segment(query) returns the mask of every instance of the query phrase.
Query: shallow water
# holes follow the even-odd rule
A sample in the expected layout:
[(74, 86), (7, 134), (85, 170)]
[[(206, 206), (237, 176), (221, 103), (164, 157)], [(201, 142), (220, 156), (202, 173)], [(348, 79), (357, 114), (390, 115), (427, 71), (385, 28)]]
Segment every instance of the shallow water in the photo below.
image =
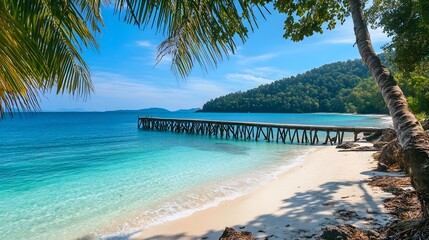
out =
[[(107, 112), (103, 113), (39, 113), (0, 121), (0, 239), (74, 239), (84, 237), (98, 237), (108, 234), (124, 234), (143, 226), (148, 226), (188, 215), (198, 209), (206, 208), (226, 199), (231, 199), (250, 191), (256, 186), (269, 181), (295, 163), (307, 152), (315, 148), (307, 146), (235, 140), (228, 140), (212, 137), (161, 132), (142, 131), (137, 129), (137, 113), (127, 112)], [(231, 114), (209, 113), (152, 113), (151, 116), (242, 121), (352, 126), (383, 126), (388, 124), (378, 116), (345, 115), (337, 114)]]

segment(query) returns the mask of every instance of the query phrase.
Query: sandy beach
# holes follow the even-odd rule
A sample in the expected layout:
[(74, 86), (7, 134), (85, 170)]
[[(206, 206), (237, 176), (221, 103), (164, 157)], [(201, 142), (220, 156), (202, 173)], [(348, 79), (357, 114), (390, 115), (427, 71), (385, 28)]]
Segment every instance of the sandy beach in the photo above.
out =
[[(282, 239), (292, 239), (313, 238), (318, 236), (322, 233), (321, 228), (330, 225), (349, 223), (364, 229), (374, 225), (383, 224), (391, 218), (383, 209), (383, 200), (391, 195), (377, 188), (368, 187), (367, 181), (369, 177), (381, 174), (373, 171), (375, 164), (371, 156), (373, 152), (369, 151), (352, 151), (335, 149), (335, 146), (322, 146), (313, 152), (307, 155), (303, 163), (291, 169), (272, 182), (259, 188), (251, 193), (233, 200), (223, 202), (214, 207), (197, 212), (187, 217), (148, 228), (129, 236), (132, 239), (219, 239), (225, 227), (231, 227), (238, 230), (250, 232), (259, 239), (278, 237)], [(359, 143), (363, 146), (368, 143)]]

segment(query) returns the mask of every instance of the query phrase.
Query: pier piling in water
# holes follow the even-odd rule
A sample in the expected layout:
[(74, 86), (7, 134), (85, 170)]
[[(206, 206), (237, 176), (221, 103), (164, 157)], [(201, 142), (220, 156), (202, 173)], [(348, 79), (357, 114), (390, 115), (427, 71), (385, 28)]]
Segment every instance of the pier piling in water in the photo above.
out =
[[(383, 128), (367, 127), (326, 126), (310, 125), (281, 124), (275, 123), (247, 122), (220, 121), (216, 120), (182, 119), (163, 118), (147, 117), (138, 117), (138, 128), (145, 130), (167, 131), (179, 133), (198, 134), (219, 137), (229, 139), (258, 140), (263, 139), (269, 142), (276, 141), (274, 142), (309, 144), (313, 145), (318, 143), (327, 144), (341, 144), (344, 140), (345, 133), (353, 134), (353, 140), (357, 142), (359, 133), (372, 133), (383, 130)], [(324, 139), (323, 143), (320, 139)]]

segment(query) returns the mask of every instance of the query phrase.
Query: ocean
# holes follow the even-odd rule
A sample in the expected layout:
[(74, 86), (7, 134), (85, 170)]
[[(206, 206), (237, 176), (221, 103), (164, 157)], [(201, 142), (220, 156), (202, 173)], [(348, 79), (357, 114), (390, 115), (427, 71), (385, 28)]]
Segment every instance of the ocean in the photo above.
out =
[(326, 114), (321, 113), (311, 114), (194, 113), (83, 112), (79, 113), (50, 113), (24, 114), (0, 121), (0, 239), (44, 239), (119, 239), (131, 233), (153, 225), (187, 216), (198, 210), (214, 206), (224, 200), (236, 198), (272, 180), (292, 166), (299, 163), (306, 154), (314, 150), (317, 146), (235, 140), (204, 136), (140, 130), (136, 126), (139, 114), (161, 117), (300, 124), (350, 126), (364, 126), (383, 127), (390, 123), (385, 117), (368, 115)]

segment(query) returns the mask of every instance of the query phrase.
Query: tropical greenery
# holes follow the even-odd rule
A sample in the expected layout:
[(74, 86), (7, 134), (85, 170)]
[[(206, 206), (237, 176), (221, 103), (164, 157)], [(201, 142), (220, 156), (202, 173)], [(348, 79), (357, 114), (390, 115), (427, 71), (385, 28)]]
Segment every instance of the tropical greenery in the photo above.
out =
[[(97, 0), (65, 1), (61, 0), (51, 1), (17, 1), (5, 0), (0, 5), (0, 13), (4, 27), (0, 29), (0, 38), (5, 44), (1, 45), (0, 80), (0, 114), (13, 109), (32, 110), (38, 107), (39, 95), (51, 91), (86, 97), (92, 90), (90, 71), (79, 53), (86, 47), (98, 47), (93, 34), (102, 31), (101, 5), (113, 2)], [(166, 40), (159, 46), (159, 59), (168, 54), (173, 56), (173, 71), (184, 78), (189, 73), (196, 62), (205, 70), (216, 66), (217, 62), (235, 52), (237, 37), (244, 43), (248, 36), (248, 31), (257, 27), (257, 16), (261, 17), (268, 12), (264, 5), (271, 2), (277, 10), (287, 14), (284, 37), (297, 41), (316, 33), (322, 33), (324, 23), (330, 29), (334, 28), (338, 22), (343, 22), (349, 14), (347, 1), (326, 1), (315, 5), (312, 1), (264, 1), (260, 0), (244, 1), (142, 1), (119, 0), (114, 2), (116, 13), (126, 22), (137, 25), (142, 28), (153, 27), (166, 36)], [(376, 0), (368, 10), (369, 20), (374, 26), (383, 27), (394, 40), (386, 49), (402, 70), (401, 62), (411, 63), (404, 65), (415, 67), (428, 57), (427, 43), (428, 24), (424, 24), (428, 17), (424, 2), (384, 0)], [(365, 96), (377, 94), (363, 92), (372, 88), (363, 88), (363, 83), (351, 93), (347, 90), (356, 86), (345, 83), (344, 90), (325, 93), (325, 88), (319, 87), (317, 94), (305, 95), (307, 99), (296, 106), (296, 96), (283, 100), (291, 93), (277, 93), (283, 88), (275, 87), (271, 91), (260, 89), (257, 99), (242, 99), (243, 103), (233, 109), (225, 106), (225, 111), (248, 111), (259, 112), (264, 111), (287, 112), (327, 111), (368, 113), (377, 112), (386, 112), (374, 100), (371, 106), (361, 107)], [(416, 96), (407, 97), (414, 111), (423, 111), (422, 105), (424, 101), (417, 101)], [(310, 81), (304, 81), (305, 87), (291, 85), (287, 88), (296, 87), (297, 92), (305, 93), (308, 83), (317, 89), (320, 81), (315, 80), (315, 85)], [(274, 107), (261, 102), (266, 101), (262, 96), (284, 103), (283, 107)], [(207, 105), (207, 111), (220, 111), (219, 108)], [(411, 19), (406, 26), (399, 25), (404, 18)], [(416, 57), (412, 60), (399, 60), (400, 57)], [(421, 98), (424, 94), (418, 94), (414, 91), (407, 91), (407, 95), (415, 93)], [(412, 49), (414, 54), (401, 54)], [(391, 49), (397, 49), (399, 54), (394, 54)], [(360, 98), (348, 97), (349, 93)], [(417, 42), (422, 45), (410, 44), (404, 44)], [(254, 106), (248, 106), (253, 101)], [(409, 14), (412, 9), (416, 10)]]
[(296, 76), (283, 79), (243, 92), (237, 92), (211, 100), (204, 104), (203, 111), (210, 112), (279, 112), (294, 113), (317, 112), (337, 112), (360, 113), (387, 113), (387, 109), (380, 93), (367, 68), (361, 60), (350, 60), (345, 62), (339, 62), (325, 65)]
[(236, 41), (245, 42), (248, 36), (248, 31), (257, 28), (256, 13), (268, 12), (264, 11), (265, 7), (260, 5), (256, 5), (247, 0), (213, 0), (209, 1), (193, 0), (179, 0), (175, 1), (167, 0), (153, 0), (149, 1), (129, 0), (119, 0), (115, 2), (115, 8), (118, 14), (124, 18), (126, 22), (135, 24), (142, 28), (154, 27), (167, 38), (158, 46), (158, 59), (168, 55), (172, 56), (172, 68), (173, 72), (182, 77), (186, 77), (194, 67), (195, 62), (205, 70), (216, 67), (217, 63), (230, 55), (235, 53), (237, 46)]
[[(357, 45), (362, 59), (369, 69), (375, 80), (392, 117), (393, 125), (398, 137), (397, 139), (403, 150), (404, 164), (406, 168), (407, 172), (410, 176), (412, 185), (416, 191), (421, 205), (422, 215), (421, 219), (408, 222), (398, 225), (394, 238), (428, 239), (429, 233), (427, 228), (429, 220), (429, 165), (427, 164), (429, 160), (429, 136), (424, 132), (423, 128), (415, 116), (411, 111), (407, 103), (406, 98), (391, 72), (385, 67), (376, 55), (372, 46), (367, 24), (363, 10), (364, 6), (360, 0), (350, 0), (350, 11), (352, 16)], [(413, 1), (414, 4), (419, 4), (420, 1)], [(413, 17), (410, 21), (414, 21)]]
[(39, 96), (48, 91), (53, 91), (57, 93), (67, 93), (77, 96), (86, 96), (92, 91), (92, 87), (90, 71), (80, 54), (82, 49), (86, 47), (97, 48), (97, 43), (93, 34), (100, 31), (102, 21), (100, 13), (100, 1), (64, 1), (58, 0), (54, 1), (34, 0), (30, 1), (16, 0), (5, 0), (0, 2), (0, 117), (4, 117), (4, 112), (16, 109), (25, 110), (33, 110), (38, 108)]
[(242, 0), (215, 0), (211, 1), (187, 0), (172, 1), (168, 0), (153, 0), (149, 1), (133, 0), (13, 0), (0, 1), (0, 81), (0, 117), (4, 117), (5, 112), (12, 112), (16, 110), (34, 110), (39, 108), (40, 95), (52, 91), (58, 94), (67, 93), (80, 97), (89, 95), (93, 89), (89, 69), (80, 54), (84, 48), (98, 48), (93, 35), (101, 31), (103, 24), (101, 13), (101, 5), (112, 5), (120, 19), (128, 23), (137, 25), (141, 30), (148, 27), (156, 28), (159, 33), (165, 36), (165, 40), (158, 46), (159, 59), (166, 55), (172, 56), (172, 70), (179, 76), (183, 77), (187, 76), (196, 63), (206, 70), (216, 67), (217, 63), (235, 52), (237, 48), (236, 40), (246, 41), (249, 31), (257, 27), (256, 15), (261, 16), (269, 12), (261, 5), (256, 5), (250, 1)]
[(385, 114), (389, 112), (388, 111), (386, 106), (377, 86), (374, 81), (372, 77), (364, 79), (357, 84), (349, 93), (342, 92), (342, 96), (344, 94), (345, 112), (352, 113), (370, 114), (377, 113)]
[[(256, 23), (252, 9), (261, 9), (271, 3), (277, 12), (285, 14), (284, 37), (297, 41), (317, 33), (322, 33), (325, 26), (329, 29), (335, 28), (336, 22), (343, 22), (348, 15), (352, 18), (357, 47), (364, 63), (375, 80), (392, 117), (394, 128), (398, 136), (398, 141), (404, 152), (404, 161), (411, 178), (411, 182), (417, 193), (422, 207), (423, 216), (422, 221), (414, 223), (410, 234), (423, 239), (429, 237), (426, 230), (429, 220), (429, 147), (429, 139), (408, 106), (405, 96), (391, 72), (384, 66), (372, 47), (368, 26), (364, 10), (367, 1), (363, 0), (262, 0), (196, 1), (173, 1), (173, 7), (169, 9), (168, 1), (156, 1), (152, 6), (159, 8), (142, 8), (138, 11), (133, 10), (134, 5), (126, 4), (132, 8), (128, 14), (139, 23), (149, 21), (153, 21), (155, 25), (163, 22), (172, 23), (166, 26), (168, 35), (166, 48), (160, 47), (160, 54), (167, 53), (173, 55), (174, 63), (178, 68), (180, 74), (185, 75), (192, 69), (194, 60), (198, 62), (204, 67), (207, 62), (215, 66), (217, 61), (222, 60), (222, 56), (227, 56), (235, 46), (236, 35), (240, 36), (242, 42), (247, 37), (246, 26), (242, 27), (243, 22)], [(426, 27), (420, 28), (420, 24), (428, 24), (427, 0), (407, 0), (411, 7), (404, 9), (406, 14), (411, 14), (412, 18), (404, 18), (419, 28), (416, 38), (406, 36), (414, 31), (398, 31), (405, 25), (395, 20), (393, 25), (389, 25), (384, 16), (401, 18), (399, 12), (392, 11), (392, 14), (374, 16), (373, 22), (380, 25), (387, 33), (395, 33), (392, 43), (394, 47), (406, 46), (413, 46), (423, 52), (427, 52), (427, 45), (417, 37), (425, 37)], [(404, 10), (400, 5), (402, 1), (396, 0), (382, 0), (383, 4), (394, 6), (394, 10)], [(416, 58), (413, 64), (421, 64), (426, 58)], [(146, 6), (145, 2), (153, 1), (137, 1), (143, 3), (135, 6)], [(408, 54), (405, 50), (396, 54)], [(165, 6), (158, 6), (160, 2), (165, 3)], [(252, 4), (256, 4), (256, 8), (252, 8)], [(408, 42), (400, 42), (401, 38)], [(136, 1), (127, 0), (132, 3)], [(155, 12), (161, 14), (151, 14)], [(414, 230), (418, 232), (416, 236)], [(221, 12), (227, 15), (219, 14)]]
[[(205, 69), (215, 67), (217, 63), (237, 50), (236, 41), (244, 42), (247, 38), (249, 29), (257, 26), (256, 14), (268, 12), (264, 9), (269, 5), (285, 16), (284, 37), (297, 41), (317, 33), (322, 33), (324, 28), (333, 29), (338, 22), (342, 23), (347, 16), (352, 17), (357, 46), (362, 59), (375, 80), (392, 117), (394, 127), (400, 144), (404, 151), (404, 161), (422, 206), (423, 221), (414, 224), (414, 229), (426, 230), (429, 220), (429, 138), (408, 107), (405, 96), (391, 72), (383, 65), (372, 47), (366, 16), (370, 16), (369, 22), (377, 25), (393, 36), (391, 49), (396, 50), (393, 60), (406, 71), (413, 70), (428, 60), (428, 37), (429, 9), (427, 0), (377, 0), (371, 1), (375, 7), (373, 13), (363, 10), (368, 1), (364, 0), (215, 0), (208, 1), (196, 0), (153, 0), (149, 1), (135, 0), (116, 0), (115, 5), (116, 12), (121, 18), (142, 28), (152, 26), (165, 35), (166, 39), (159, 47), (159, 56), (171, 55), (173, 60), (173, 69), (180, 76), (186, 76), (197, 63)], [(0, 99), (0, 114), (13, 108), (32, 109), (38, 106), (38, 96), (40, 92), (54, 90), (58, 93), (66, 92), (79, 95), (85, 95), (92, 90), (88, 69), (80, 55), (81, 48), (89, 46), (96, 47), (92, 32), (97, 32), (101, 23), (100, 8), (100, 0), (5, 0), (0, 3)], [(427, 239), (429, 234), (421, 231), (420, 239)], [(415, 54), (419, 57), (407, 58)], [(413, 67), (407, 68), (409, 62)]]
[(391, 37), (392, 41), (384, 46), (384, 50), (390, 55), (392, 59), (401, 71), (409, 72), (414, 70), (429, 60), (429, 1), (419, 0), (374, 0), (367, 12), (369, 22), (375, 27), (381, 27), (387, 35)]
[(407, 97), (407, 101), (413, 111), (413, 112), (421, 114), (429, 114), (429, 70), (428, 65), (424, 67), (420, 67), (412, 72), (410, 73), (404, 73), (402, 72), (396, 75), (400, 85), (404, 92)]

